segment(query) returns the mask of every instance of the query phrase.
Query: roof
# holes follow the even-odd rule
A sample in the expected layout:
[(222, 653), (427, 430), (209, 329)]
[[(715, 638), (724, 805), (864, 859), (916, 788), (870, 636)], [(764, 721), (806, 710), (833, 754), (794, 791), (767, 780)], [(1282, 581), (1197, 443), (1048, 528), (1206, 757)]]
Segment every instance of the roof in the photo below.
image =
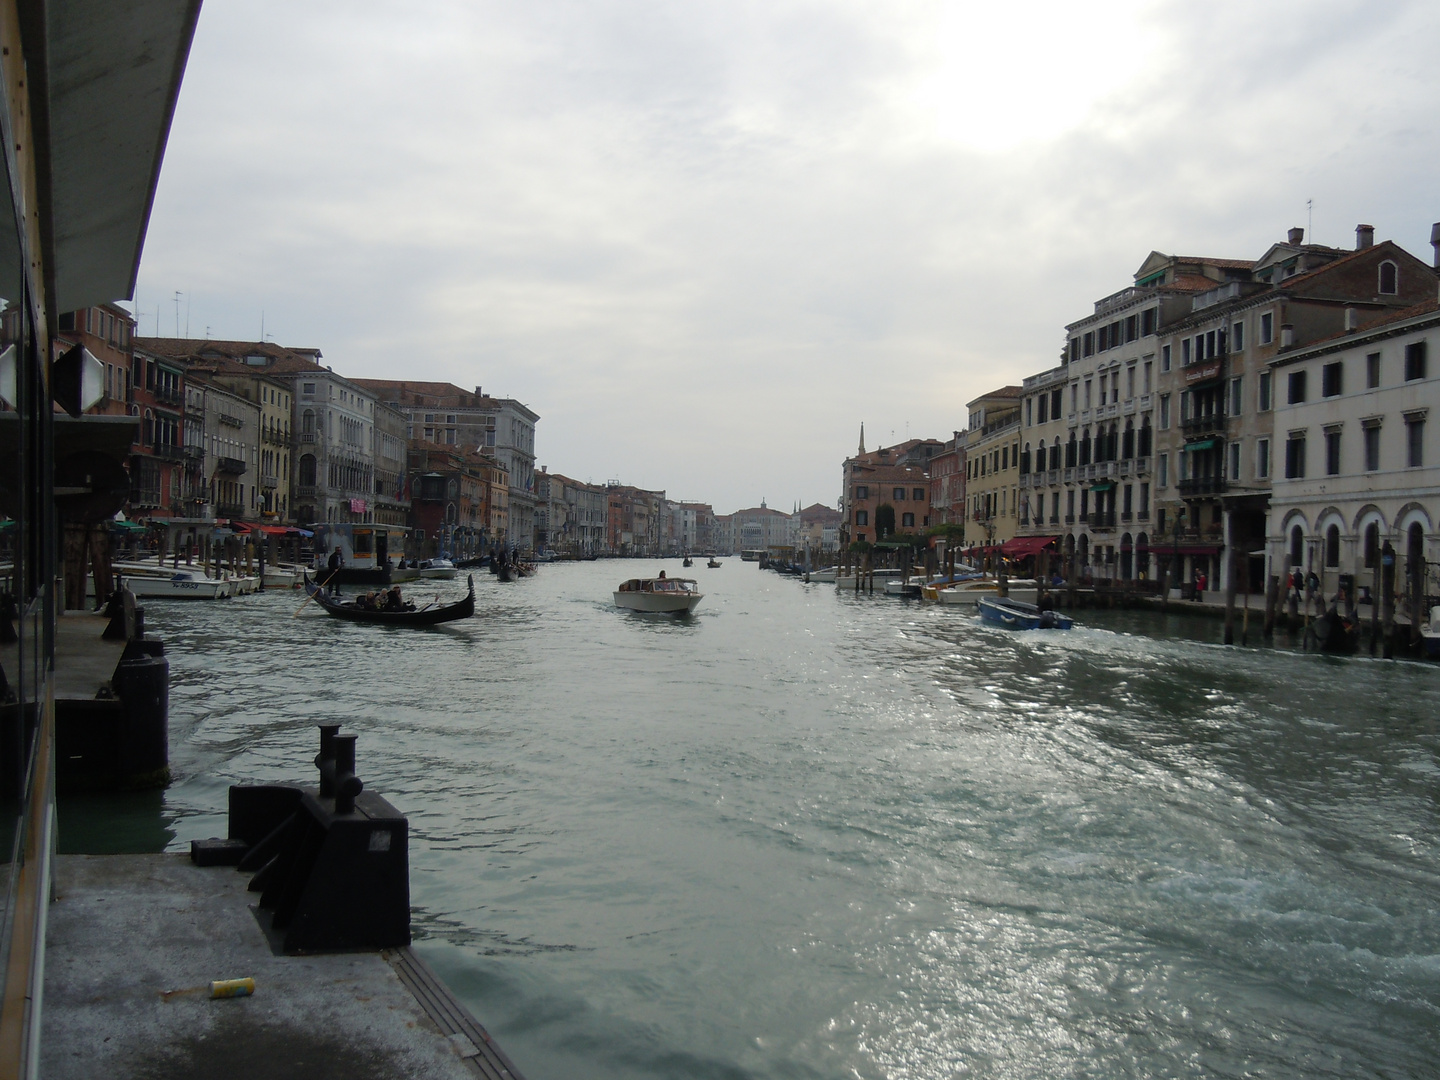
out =
[(1318, 339), (1290, 352), (1280, 354), (1271, 361), (1272, 365), (1278, 366), (1319, 354), (1336, 351), (1353, 343), (1365, 342), (1392, 332), (1403, 331), (1401, 324), (1432, 314), (1440, 313), (1440, 297), (1405, 308), (1386, 312), (1382, 317), (1360, 329), (1351, 331), (1343, 331)]
[[(197, 363), (228, 359), (236, 361), (248, 370), (258, 374), (334, 373), (318, 362), (323, 353), (317, 348), (298, 348), (281, 346), (272, 342), (260, 342), (154, 337), (136, 337), (133, 344), (137, 349), (156, 355)], [(266, 356), (267, 362), (264, 368), (243, 363), (247, 356)]]
[[(24, 68), (29, 78), (31, 139), (23, 165), (33, 165), (39, 196), (41, 257), (48, 268), (46, 306), (55, 314), (132, 296), (166, 143), (200, 7), (200, 0), (139, 0), (121, 5), (102, 0), (43, 1), (24, 6)], [(0, 296), (19, 297), (20, 243), (13, 214), (0, 215)]]

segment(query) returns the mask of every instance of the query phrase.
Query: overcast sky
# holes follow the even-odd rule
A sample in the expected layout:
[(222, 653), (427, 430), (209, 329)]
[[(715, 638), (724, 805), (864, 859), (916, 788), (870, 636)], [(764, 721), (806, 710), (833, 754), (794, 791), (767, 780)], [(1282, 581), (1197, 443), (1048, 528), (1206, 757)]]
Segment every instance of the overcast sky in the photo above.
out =
[(732, 509), (837, 501), (841, 466), (865, 422), (868, 447), (963, 428), (968, 399), (1054, 365), (1068, 323), (1123, 286), (1151, 250), (1254, 259), (1313, 209), (1313, 240), (1350, 248), (1359, 221), (1429, 261), (1429, 223), (1440, 219), (1436, 124), (1440, 3), (1416, 2), (1013, 4), (611, 0), (393, 3), (206, 0), (187, 68), (144, 253), (137, 298), (143, 334), (177, 332), (194, 336), (258, 339), (318, 348), (343, 375), (445, 380), (522, 400), (539, 413), (538, 462), (582, 480), (619, 480)]

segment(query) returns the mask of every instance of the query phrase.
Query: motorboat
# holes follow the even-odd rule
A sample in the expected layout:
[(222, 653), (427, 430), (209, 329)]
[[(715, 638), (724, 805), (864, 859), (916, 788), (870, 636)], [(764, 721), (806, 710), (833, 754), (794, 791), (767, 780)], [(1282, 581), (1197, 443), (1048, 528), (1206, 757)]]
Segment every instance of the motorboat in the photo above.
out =
[(621, 608), (634, 611), (657, 613), (686, 614), (693, 611), (703, 598), (695, 580), (682, 578), (662, 578), (630, 579), (621, 584), (614, 594), (615, 604)]
[(838, 571), (838, 567), (833, 566), (807, 572), (807, 581), (814, 583), (835, 583), (837, 578)]
[(922, 577), (906, 578), (892, 578), (886, 581), (884, 587), (885, 595), (899, 598), (920, 599), (923, 582)]
[[(971, 605), (983, 597), (999, 597), (999, 579), (988, 576), (958, 581), (935, 589), (935, 599), (944, 604)], [(1009, 598), (1024, 603), (1034, 603), (1038, 601), (1038, 582), (1034, 579), (1010, 579), (1005, 583)]]
[(1424, 654), (1430, 658), (1440, 658), (1440, 605), (1430, 607), (1429, 620), (1421, 625), (1420, 629)]
[(222, 599), (233, 595), (233, 583), (231, 579), (212, 578), (195, 568), (180, 568), (157, 572), (153, 570), (134, 571), (121, 567), (115, 567), (116, 578), (138, 598), (173, 599)]
[[(862, 572), (858, 575), (863, 588), (867, 579), (873, 576), (875, 581), (882, 584), (891, 579), (900, 579), (903, 575), (903, 571), (897, 568), (882, 568), (874, 570), (872, 575)], [(838, 574), (835, 579), (836, 587), (852, 589), (856, 587), (856, 574), (842, 575)]]
[(707, 563), (707, 568), (718, 568), (722, 565), (718, 560), (711, 556)]
[(446, 580), (454, 580), (458, 572), (456, 565), (448, 559), (441, 557), (421, 561), (417, 567), (419, 579)]
[(1052, 629), (1068, 630), (1074, 625), (1070, 617), (1052, 609), (1043, 609), (1035, 605), (1012, 599), (995, 596), (982, 596), (976, 601), (982, 621), (992, 625), (1015, 630)]
[(692, 558), (687, 554), (683, 559), (682, 563), (682, 567), (689, 568), (693, 566), (693, 562)]
[(264, 570), (263, 580), (265, 588), (298, 588), (301, 584), (303, 573), (301, 569), (291, 566), (270, 564), (266, 563)]

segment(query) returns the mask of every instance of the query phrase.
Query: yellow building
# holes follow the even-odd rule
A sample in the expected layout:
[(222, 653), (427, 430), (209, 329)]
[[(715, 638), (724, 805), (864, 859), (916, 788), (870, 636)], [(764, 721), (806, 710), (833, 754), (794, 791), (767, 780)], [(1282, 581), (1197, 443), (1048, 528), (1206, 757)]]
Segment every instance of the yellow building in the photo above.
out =
[(1016, 535), (1020, 518), (1019, 466), (1020, 462), (1020, 386), (1006, 386), (981, 396), (968, 404), (969, 422), (965, 443), (967, 511), (967, 547), (979, 554), (979, 549), (1001, 544)]

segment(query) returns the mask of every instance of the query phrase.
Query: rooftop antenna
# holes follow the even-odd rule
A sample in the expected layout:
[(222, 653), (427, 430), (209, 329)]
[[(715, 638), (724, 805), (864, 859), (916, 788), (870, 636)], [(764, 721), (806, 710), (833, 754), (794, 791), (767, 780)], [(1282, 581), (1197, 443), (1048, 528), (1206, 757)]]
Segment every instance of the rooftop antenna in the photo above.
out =
[(1311, 243), (1315, 243), (1313, 231), (1313, 198), (1307, 198), (1306, 202), (1307, 208), (1307, 229), (1306, 234)]
[(188, 293), (186, 295), (186, 317), (185, 322), (186, 338), (189, 339), (190, 329), (190, 325), (189, 321), (190, 315), (191, 299)]
[(260, 341), (263, 343), (265, 339), (265, 313), (262, 308), (261, 326), (260, 331)]
[(180, 336), (180, 330), (179, 311), (180, 299), (182, 295), (181, 291), (175, 289), (173, 300), (175, 307), (175, 334), (178, 339)]

